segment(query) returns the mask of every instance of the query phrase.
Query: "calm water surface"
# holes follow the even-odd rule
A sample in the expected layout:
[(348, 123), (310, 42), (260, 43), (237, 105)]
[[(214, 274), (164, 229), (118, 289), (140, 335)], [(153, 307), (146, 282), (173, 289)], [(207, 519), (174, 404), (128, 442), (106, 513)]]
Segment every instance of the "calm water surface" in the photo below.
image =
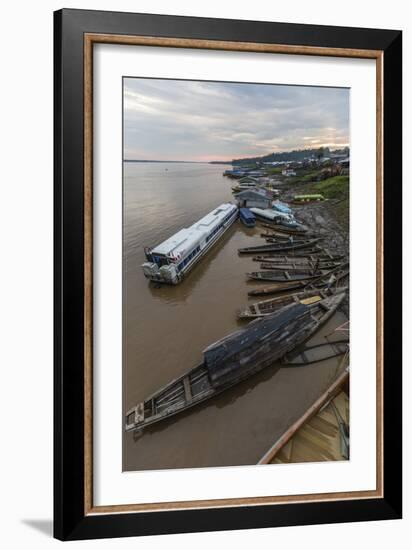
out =
[[(200, 362), (203, 349), (224, 335), (239, 328), (235, 310), (248, 302), (247, 291), (259, 284), (246, 282), (246, 272), (256, 269), (256, 263), (249, 258), (237, 256), (237, 248), (262, 243), (258, 228), (247, 229), (237, 221), (220, 241), (193, 270), (182, 283), (176, 286), (157, 286), (144, 277), (140, 266), (145, 260), (143, 246), (154, 246), (182, 228), (190, 225), (220, 204), (233, 199), (230, 187), (233, 181), (222, 176), (224, 165), (167, 163), (124, 163), (124, 307), (123, 340), (124, 344), (123, 401), (124, 411)], [(335, 377), (337, 365), (336, 360), (302, 368), (281, 368), (276, 364), (208, 402), (150, 428), (137, 437), (130, 433), (123, 435), (123, 470), (138, 470), (255, 464), (287, 427), (298, 418)], [(315, 337), (314, 341), (320, 340), (344, 320), (341, 314), (336, 314)]]

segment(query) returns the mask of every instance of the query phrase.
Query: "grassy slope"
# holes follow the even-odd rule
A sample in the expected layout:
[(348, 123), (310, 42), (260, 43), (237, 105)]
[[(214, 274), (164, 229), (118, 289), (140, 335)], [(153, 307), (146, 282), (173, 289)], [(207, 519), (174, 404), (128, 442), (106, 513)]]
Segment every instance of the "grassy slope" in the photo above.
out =
[(332, 199), (348, 199), (349, 195), (349, 176), (335, 176), (325, 180), (315, 183), (311, 186), (311, 192), (317, 193), (321, 193), (325, 198)]
[(332, 207), (335, 212), (336, 218), (343, 228), (347, 231), (349, 230), (349, 176), (335, 176), (311, 185), (310, 192), (317, 193), (321, 193), (326, 199), (338, 199), (338, 202)]

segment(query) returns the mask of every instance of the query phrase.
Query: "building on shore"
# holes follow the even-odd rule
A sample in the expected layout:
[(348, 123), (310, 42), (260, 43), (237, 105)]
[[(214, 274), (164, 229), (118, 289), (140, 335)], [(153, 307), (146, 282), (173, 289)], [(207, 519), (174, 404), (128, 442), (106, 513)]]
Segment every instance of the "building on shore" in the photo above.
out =
[(236, 194), (235, 199), (237, 204), (239, 208), (250, 208), (255, 207), (263, 209), (271, 208), (273, 199), (271, 194), (267, 192), (263, 189), (247, 189), (249, 190), (242, 191)]

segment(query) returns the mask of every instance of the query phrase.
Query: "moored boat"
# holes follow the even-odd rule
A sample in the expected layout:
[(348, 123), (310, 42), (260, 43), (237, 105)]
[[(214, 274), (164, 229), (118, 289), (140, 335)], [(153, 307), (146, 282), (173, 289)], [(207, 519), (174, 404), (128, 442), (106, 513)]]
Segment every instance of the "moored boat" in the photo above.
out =
[(285, 365), (298, 366), (303, 366), (327, 360), (348, 353), (349, 349), (349, 344), (348, 340), (343, 340), (339, 341), (335, 341), (325, 342), (311, 346), (306, 346), (302, 348), (298, 348), (287, 354), (281, 359), (281, 363)]
[(260, 245), (241, 248), (237, 250), (241, 254), (268, 253), (289, 251), (301, 249), (306, 248), (311, 248), (320, 241), (320, 237), (315, 239), (308, 239), (296, 240), (289, 242), (283, 242), (273, 243), (265, 245)]
[(302, 234), (307, 232), (307, 227), (303, 225), (299, 225), (294, 227), (290, 226), (291, 225), (287, 226), (281, 224), (275, 223), (262, 223), (261, 221), (261, 226), (270, 229), (274, 231), (293, 235), (298, 234)]
[[(258, 464), (265, 464), (315, 462), (338, 460), (348, 460), (350, 451), (349, 408), (348, 388), (349, 384), (349, 366), (347, 366), (332, 383), (304, 413), (301, 417), (292, 424), (275, 442), (259, 461)], [(341, 364), (349, 364), (349, 355), (344, 355), (337, 367), (341, 370)]]
[(292, 210), (287, 204), (282, 202), (278, 200), (279, 201), (275, 201), (272, 206), (273, 209), (284, 214), (288, 214), (293, 215), (293, 211)]
[(287, 243), (300, 242), (303, 240), (312, 239), (317, 238), (320, 242), (320, 240), (324, 240), (324, 237), (321, 237), (317, 235), (306, 235), (298, 236), (294, 235), (294, 236), (290, 235), (286, 236), (272, 235), (274, 236), (266, 236), (264, 240), (268, 243), (273, 243), (282, 242)]
[(346, 291), (348, 287), (341, 287), (336, 290), (330, 288), (306, 290), (289, 294), (285, 296), (279, 296), (250, 304), (237, 312), (238, 319), (250, 319), (267, 316), (279, 310), (288, 305), (295, 303), (301, 303), (308, 305), (319, 301), (337, 292), (341, 293)]
[[(270, 238), (276, 239), (278, 241), (290, 242), (290, 235), (284, 233), (278, 232), (265, 232), (260, 234), (260, 238), (261, 237), (265, 239)], [(303, 235), (299, 237), (301, 238), (308, 238), (306, 234), (302, 234)]]
[(307, 203), (324, 201), (325, 199), (323, 195), (321, 194), (307, 194), (305, 195), (295, 195), (292, 201), (290, 202), (293, 204), (303, 204)]
[(332, 269), (341, 265), (339, 262), (333, 262), (326, 260), (314, 260), (316, 261), (296, 262), (292, 261), (288, 263), (265, 262), (261, 263), (260, 268), (262, 270), (278, 270), (282, 271), (286, 270), (290, 272), (301, 269), (310, 269), (314, 270), (319, 269)]
[(340, 266), (337, 271), (336, 269), (330, 271), (326, 274), (309, 281), (298, 281), (278, 282), (268, 287), (261, 288), (252, 290), (248, 292), (248, 296), (262, 296), (288, 292), (298, 290), (317, 289), (332, 288), (345, 279), (349, 274), (349, 269), (345, 266)]
[(269, 222), (281, 225), (283, 227), (294, 229), (302, 227), (294, 218), (293, 214), (280, 212), (280, 211), (269, 208), (265, 209), (258, 208), (256, 207), (252, 207), (251, 210), (255, 215), (258, 218), (265, 222)]
[(162, 243), (152, 248), (145, 248), (146, 262), (141, 265), (145, 277), (155, 282), (177, 285), (193, 267), (222, 236), (238, 217), (238, 207), (230, 203), (221, 205), (188, 228), (183, 229)]
[(319, 248), (319, 252), (309, 253), (305, 248), (300, 255), (298, 251), (288, 255), (276, 254), (265, 254), (261, 256), (253, 256), (252, 260), (255, 262), (269, 262), (273, 264), (293, 263), (299, 265), (305, 264), (309, 262), (314, 263), (319, 261), (322, 262), (339, 262), (346, 257), (342, 254), (331, 254), (328, 250)]
[(254, 281), (260, 281), (267, 282), (265, 281), (281, 282), (304, 281), (320, 277), (320, 276), (329, 274), (327, 270), (313, 269), (307, 269), (299, 268), (301, 269), (279, 271), (277, 270), (272, 270), (252, 272), (247, 273), (247, 278)]
[(306, 249), (296, 251), (289, 255), (271, 254), (260, 255), (253, 257), (253, 261), (261, 262), (282, 263), (292, 262), (299, 263), (315, 262), (319, 260), (322, 261), (329, 261), (338, 262), (346, 257), (342, 254), (331, 254), (329, 250), (318, 247), (316, 251), (310, 252)]
[(253, 320), (247, 327), (229, 335), (216, 342), (204, 350), (202, 363), (168, 384), (126, 412), (125, 425), (126, 431), (140, 430), (186, 410), (224, 391), (269, 366), (312, 336), (316, 330), (332, 316), (343, 299), (344, 294), (332, 296), (312, 305), (293, 304), (265, 318)]
[(254, 227), (256, 224), (256, 218), (252, 212), (247, 208), (244, 207), (239, 209), (239, 216), (241, 223), (247, 227)]

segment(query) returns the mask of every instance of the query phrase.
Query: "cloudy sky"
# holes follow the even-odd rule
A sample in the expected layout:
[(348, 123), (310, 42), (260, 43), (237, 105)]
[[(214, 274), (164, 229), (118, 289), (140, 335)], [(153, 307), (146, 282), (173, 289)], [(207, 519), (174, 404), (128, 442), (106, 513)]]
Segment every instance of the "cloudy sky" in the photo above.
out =
[(253, 84), (126, 78), (124, 82), (124, 158), (150, 160), (190, 160), (195, 161), (228, 160), (248, 156), (258, 156), (273, 152), (322, 146), (339, 147), (349, 144), (349, 89)]

